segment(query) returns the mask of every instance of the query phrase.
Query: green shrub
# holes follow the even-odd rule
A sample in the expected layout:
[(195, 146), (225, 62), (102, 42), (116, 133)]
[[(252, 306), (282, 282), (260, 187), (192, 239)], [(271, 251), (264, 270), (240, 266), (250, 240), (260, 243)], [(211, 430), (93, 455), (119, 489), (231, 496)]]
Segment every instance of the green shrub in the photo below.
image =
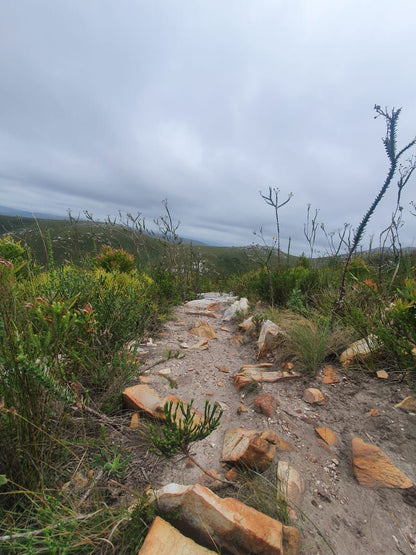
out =
[(134, 270), (135, 264), (134, 256), (123, 249), (116, 249), (107, 245), (102, 245), (100, 252), (95, 260), (98, 267), (102, 268), (108, 272), (116, 271), (119, 272), (128, 273)]
[(380, 319), (376, 320), (375, 325), (374, 332), (380, 340), (386, 353), (394, 359), (401, 370), (410, 372), (413, 379), (416, 377), (416, 278), (406, 279), (403, 287), (397, 291), (397, 298), (391, 306), (381, 314)]

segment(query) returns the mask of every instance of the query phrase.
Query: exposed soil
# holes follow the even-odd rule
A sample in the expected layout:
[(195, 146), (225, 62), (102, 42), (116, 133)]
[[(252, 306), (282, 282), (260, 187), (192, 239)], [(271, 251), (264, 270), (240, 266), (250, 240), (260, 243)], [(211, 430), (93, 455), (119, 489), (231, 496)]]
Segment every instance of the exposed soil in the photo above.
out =
[[(224, 411), (220, 427), (203, 441), (194, 444), (192, 452), (201, 464), (223, 475), (226, 470), (220, 460), (225, 429), (239, 427), (255, 430), (271, 429), (295, 448), (291, 451), (277, 451), (276, 459), (285, 460), (298, 470), (305, 480), (306, 490), (297, 512), (299, 516), (293, 524), (301, 530), (301, 554), (334, 553), (339, 555), (370, 554), (416, 553), (416, 498), (414, 488), (407, 490), (365, 487), (358, 484), (353, 474), (351, 464), (351, 441), (355, 436), (376, 445), (415, 483), (416, 479), (416, 415), (399, 410), (393, 406), (411, 393), (405, 384), (395, 379), (379, 380), (364, 371), (336, 369), (341, 379), (339, 383), (327, 385), (318, 377), (309, 377), (264, 384), (254, 392), (236, 391), (232, 377), (244, 365), (274, 360), (270, 359), (257, 360), (257, 341), (242, 336), (236, 324), (221, 320), (227, 304), (219, 302), (209, 310), (216, 316), (209, 317), (206, 310), (193, 308), (186, 305), (177, 308), (173, 317), (165, 324), (163, 333), (148, 347), (144, 367), (149, 369), (150, 385), (162, 395), (172, 393), (187, 402), (193, 399), (196, 408), (203, 411), (205, 400), (219, 402)], [(183, 458), (177, 457), (167, 461), (158, 461), (153, 468), (146, 468), (147, 477), (156, 488), (171, 482), (190, 484), (201, 480), (201, 469), (189, 466)], [(210, 340), (206, 350), (185, 348), (183, 344), (194, 345), (200, 340), (188, 331), (202, 320), (210, 324), (218, 337)], [(270, 393), (277, 399), (278, 405), (275, 417), (269, 418), (254, 411), (254, 399), (261, 393)], [(330, 427), (339, 439), (339, 447), (326, 448), (317, 441), (316, 427)], [(302, 400), (305, 387), (318, 387), (327, 399), (324, 406), (309, 405)], [(173, 358), (162, 364), (152, 365), (165, 357), (168, 351), (180, 354), (180, 358)], [(160, 370), (170, 369), (169, 378), (159, 375)], [(238, 409), (242, 404), (249, 410), (240, 413)], [(378, 409), (375, 417), (368, 414), (371, 409)], [(229, 373), (222, 371), (217, 367), (227, 367)]]

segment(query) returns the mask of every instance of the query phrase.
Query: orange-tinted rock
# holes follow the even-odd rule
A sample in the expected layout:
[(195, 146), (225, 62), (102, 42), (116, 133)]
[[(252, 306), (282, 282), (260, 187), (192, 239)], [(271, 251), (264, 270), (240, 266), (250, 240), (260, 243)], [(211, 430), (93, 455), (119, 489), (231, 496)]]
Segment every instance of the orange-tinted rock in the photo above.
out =
[(157, 407), (163, 406), (163, 400), (154, 389), (145, 384), (140, 384), (125, 389), (122, 395), (123, 401), (125, 406), (133, 410), (143, 410), (153, 416), (154, 414), (154, 409)]
[(395, 407), (407, 412), (416, 412), (416, 398), (411, 396), (408, 396), (399, 403), (395, 405)]
[(295, 528), (283, 526), (280, 522), (263, 514), (233, 498), (220, 498), (208, 489), (198, 484), (191, 486), (183, 486), (175, 484), (170, 484), (152, 494), (153, 499), (157, 502), (158, 508), (163, 513), (174, 511), (178, 514), (178, 521), (189, 531), (226, 552), (236, 555), (246, 555), (255, 553), (273, 555), (297, 555), (299, 548), (299, 533)]
[(270, 394), (264, 394), (257, 397), (254, 401), (254, 410), (259, 413), (261, 413), (269, 417), (271, 417), (275, 414), (277, 406), (277, 402), (275, 397)]
[(254, 468), (262, 472), (270, 466), (273, 460), (276, 450), (276, 445), (278, 441), (277, 435), (271, 430), (260, 432), (239, 428), (227, 430), (224, 437), (222, 456), (222, 461), (230, 463), (240, 463), (250, 468)]
[(139, 428), (140, 424), (140, 416), (138, 412), (134, 412), (132, 415), (129, 426), (131, 429), (135, 429)]
[(215, 552), (199, 545), (191, 539), (182, 535), (179, 531), (170, 524), (161, 518), (157, 516), (154, 521), (139, 552), (140, 555), (203, 555), (214, 554)]
[(199, 337), (210, 339), (215, 339), (216, 335), (214, 329), (207, 323), (201, 322), (198, 326), (190, 329), (189, 332), (190, 333)]
[(316, 433), (324, 440), (326, 444), (330, 446), (334, 446), (338, 444), (339, 443), (338, 439), (334, 433), (330, 428), (323, 427), (321, 428), (315, 428)]
[(332, 365), (326, 365), (323, 369), (322, 374), (323, 378), (322, 379), (325, 384), (330, 384), (339, 383), (339, 377)]
[(374, 408), (370, 409), (366, 414), (366, 416), (378, 416), (380, 414), (378, 410)]
[(375, 445), (367, 444), (359, 438), (353, 438), (352, 443), (352, 465), (354, 474), (358, 482), (362, 485), (368, 487), (383, 487), (407, 489), (413, 485), (410, 479), (394, 465), (390, 459)]
[[(142, 410), (148, 414), (160, 420), (165, 420), (164, 407), (165, 403), (173, 402), (173, 410), (175, 410), (175, 405), (182, 403), (186, 411), (187, 404), (177, 397), (172, 395), (168, 395), (163, 398), (152, 388), (145, 384), (140, 384), (125, 389), (122, 396), (123, 400), (125, 406), (135, 411)], [(204, 416), (194, 409), (195, 415), (195, 422), (199, 421)], [(177, 415), (177, 421), (183, 416), (179, 408)]]
[(224, 373), (228, 373), (231, 371), (227, 368), (229, 367), (223, 366), (215, 366), (215, 368), (216, 368), (222, 372)]
[(209, 340), (206, 338), (205, 338), (194, 344), (187, 349), (191, 350), (205, 350), (209, 348)]
[(275, 371), (263, 371), (253, 367), (243, 367), (243, 370), (233, 376), (234, 384), (238, 390), (239, 390), (248, 385), (255, 383), (265, 382), (272, 383), (280, 380), (297, 378), (301, 376), (295, 372)]
[(309, 388), (304, 391), (303, 397), (304, 401), (308, 403), (309, 404), (316, 404), (321, 405), (325, 404), (326, 401), (324, 396), (320, 390), (315, 388)]
[(276, 446), (278, 451), (290, 451), (294, 450), (294, 446), (290, 443), (285, 441), (279, 437), (278, 438), (277, 444)]
[(377, 378), (382, 379), (388, 379), (389, 375), (385, 370), (380, 370), (376, 372), (376, 374)]

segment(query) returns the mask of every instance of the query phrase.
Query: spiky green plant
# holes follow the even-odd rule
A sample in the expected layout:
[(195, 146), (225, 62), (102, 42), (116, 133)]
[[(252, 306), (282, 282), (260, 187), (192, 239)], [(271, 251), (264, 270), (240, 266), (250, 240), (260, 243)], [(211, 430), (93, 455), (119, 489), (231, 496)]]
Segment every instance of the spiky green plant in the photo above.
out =
[(401, 108), (397, 109), (392, 108), (391, 113), (387, 108), (384, 110), (376, 104), (374, 108), (376, 112), (375, 118), (382, 116), (385, 120), (387, 128), (386, 132), (386, 136), (382, 139), (390, 164), (387, 176), (379, 192), (371, 205), (365, 214), (356, 231), (344, 265), (339, 292), (338, 300), (335, 307), (336, 309), (341, 306), (345, 296), (345, 283), (348, 267), (352, 257), (364, 234), (367, 225), (376, 208), (388, 189), (395, 176), (397, 171), (399, 171), (398, 187), (402, 189), (409, 180), (416, 166), (416, 158), (410, 159), (405, 167), (399, 166), (399, 161), (403, 154), (416, 144), (416, 137), (397, 153), (397, 141), (396, 137), (398, 120), (401, 112)]
[(160, 429), (160, 434), (156, 433), (154, 427), (150, 424), (150, 439), (156, 451), (165, 457), (169, 457), (179, 453), (189, 456), (190, 444), (196, 441), (204, 439), (214, 431), (219, 425), (223, 412), (218, 403), (211, 404), (206, 400), (203, 418), (199, 420), (197, 414), (193, 408), (193, 398), (189, 404), (185, 406), (183, 402), (174, 403), (171, 401), (164, 404), (165, 425)]

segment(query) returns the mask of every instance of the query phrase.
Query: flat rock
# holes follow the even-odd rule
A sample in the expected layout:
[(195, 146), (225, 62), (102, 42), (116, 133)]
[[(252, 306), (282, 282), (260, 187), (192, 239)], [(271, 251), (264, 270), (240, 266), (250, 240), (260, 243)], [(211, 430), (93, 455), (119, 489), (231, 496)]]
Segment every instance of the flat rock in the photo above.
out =
[(411, 396), (408, 396), (399, 403), (395, 405), (395, 407), (407, 412), (416, 412), (416, 398)]
[(158, 516), (157, 516), (153, 522), (151, 527), (139, 552), (140, 555), (203, 555), (214, 554), (215, 552), (199, 545), (191, 539), (183, 535), (175, 528), (170, 524)]
[(198, 484), (187, 486), (175, 484), (170, 484), (155, 492), (151, 492), (151, 499), (156, 502), (159, 510), (163, 513), (170, 513), (174, 510), (178, 517), (178, 522), (197, 538), (222, 550), (235, 555), (261, 554), (276, 555), (297, 555), (299, 551), (299, 533), (295, 528), (282, 525), (282, 523), (263, 514), (233, 498), (220, 498), (207, 488)]
[(406, 489), (413, 486), (412, 481), (392, 463), (392, 462), (376, 445), (366, 444), (361, 438), (352, 438), (352, 466), (355, 477), (360, 484), (367, 487), (382, 487)]
[(278, 486), (280, 494), (284, 496), (289, 502), (295, 505), (298, 505), (305, 490), (305, 482), (297, 470), (286, 462), (284, 461), (279, 461), (277, 470)]
[(239, 463), (262, 472), (268, 468), (271, 464), (275, 455), (278, 438), (277, 434), (271, 430), (267, 430), (262, 432), (238, 428), (227, 430), (225, 434), (221, 459), (225, 462), (238, 464)]
[[(153, 417), (159, 420), (165, 421), (164, 406), (167, 403), (172, 402), (175, 410), (175, 404), (183, 403), (184, 409), (186, 409), (187, 404), (179, 398), (173, 395), (168, 395), (163, 398), (152, 388), (145, 384), (139, 384), (125, 389), (122, 395), (123, 402), (126, 407), (134, 411), (141, 410)], [(196, 422), (202, 419), (203, 415), (194, 409)], [(178, 409), (177, 420), (180, 420), (182, 415), (180, 410)]]
[(252, 384), (253, 382), (257, 383), (266, 382), (272, 383), (280, 380), (291, 379), (300, 377), (300, 374), (292, 371), (287, 372), (285, 371), (264, 371), (254, 367), (243, 367), (243, 370), (233, 376), (234, 385), (239, 390), (248, 385)]
[(327, 445), (332, 446), (338, 445), (339, 442), (337, 437), (333, 431), (329, 428), (325, 427), (318, 427), (320, 428), (315, 428), (316, 433), (320, 436)]

